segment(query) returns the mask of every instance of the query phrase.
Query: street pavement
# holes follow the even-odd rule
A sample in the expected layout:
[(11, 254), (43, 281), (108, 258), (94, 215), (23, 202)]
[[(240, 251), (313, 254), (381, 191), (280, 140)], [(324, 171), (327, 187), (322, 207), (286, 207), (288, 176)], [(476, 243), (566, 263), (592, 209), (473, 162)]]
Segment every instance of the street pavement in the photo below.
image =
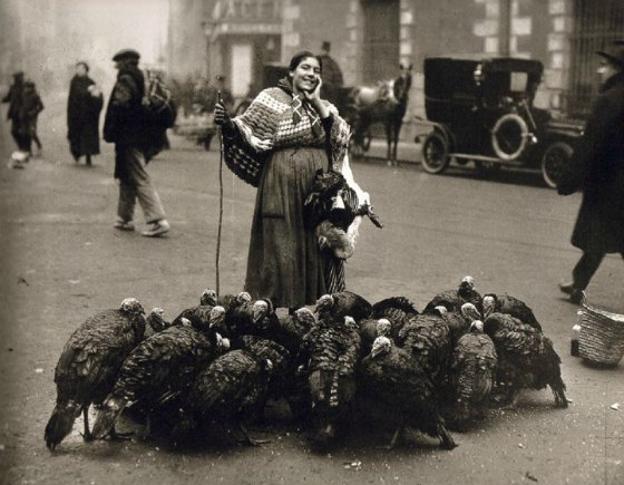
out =
[[(149, 167), (173, 227), (167, 238), (151, 239), (114, 230), (117, 187), (112, 178), (113, 154), (108, 144), (92, 169), (74, 163), (68, 153), (62, 124), (45, 124), (41, 127), (45, 153), (20, 171), (0, 165), (1, 251), (2, 256), (0, 350), (0, 474), (5, 484), (170, 484), (185, 483), (296, 484), (525, 484), (624, 484), (624, 364), (609, 370), (591, 368), (569, 355), (569, 341), (577, 309), (558, 294), (557, 282), (567, 278), (580, 253), (568, 244), (580, 197), (563, 198), (542, 185), (539, 174), (502, 172), (483, 181), (468, 169), (453, 169), (443, 176), (428, 176), (415, 162), (392, 168), (377, 160), (352, 164), (356, 179), (370, 195), (384, 226), (381, 231), (364, 221), (355, 255), (347, 263), (347, 286), (372, 301), (393, 295), (407, 295), (421, 307), (438, 291), (455, 287), (463, 275), (474, 275), (479, 290), (511, 293), (529, 303), (563, 359), (563, 375), (571, 402), (568, 410), (555, 409), (550, 391), (526, 392), (517, 410), (495, 411), (474, 430), (454, 435), (459, 445), (454, 451), (442, 451), (430, 439), (412, 435), (409, 444), (389, 452), (379, 446), (387, 444), (392, 430), (358, 428), (332, 454), (314, 455), (281, 406), (275, 407), (271, 426), (254, 428), (254, 434), (272, 441), (258, 448), (175, 449), (137, 433), (131, 441), (83, 443), (79, 433), (83, 423), (78, 419), (73, 433), (51, 454), (45, 447), (42, 433), (55, 401), (54, 367), (68, 335), (88, 316), (101, 309), (116, 307), (125, 296), (137, 296), (147, 308), (162, 306), (169, 318), (196, 302), (203, 288), (215, 286), (215, 256), (218, 209), (218, 151), (206, 152), (181, 139), (173, 138), (173, 149), (160, 155)], [(255, 191), (224, 172), (224, 220), (221, 265), (222, 292), (242, 289)], [(624, 266), (620, 257), (608, 256), (588, 290), (592, 303), (624, 312)], [(0, 130), (0, 158), (7, 161), (12, 148), (5, 122)]]

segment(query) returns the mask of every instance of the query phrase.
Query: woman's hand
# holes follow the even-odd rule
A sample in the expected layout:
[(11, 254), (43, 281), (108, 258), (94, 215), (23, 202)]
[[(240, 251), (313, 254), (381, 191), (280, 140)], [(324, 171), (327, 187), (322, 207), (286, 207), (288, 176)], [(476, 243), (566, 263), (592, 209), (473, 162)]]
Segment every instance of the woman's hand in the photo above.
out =
[(320, 92), (322, 84), (322, 79), (318, 76), (318, 82), (315, 87), (313, 91), (303, 91), (304, 97), (312, 106), (317, 112), (322, 119), (327, 118), (330, 114), (329, 110), (326, 105), (322, 101), (320, 96)]
[(227, 125), (232, 122), (231, 121), (229, 116), (226, 110), (221, 101), (219, 101), (215, 104), (214, 115), (214, 121), (218, 126)]

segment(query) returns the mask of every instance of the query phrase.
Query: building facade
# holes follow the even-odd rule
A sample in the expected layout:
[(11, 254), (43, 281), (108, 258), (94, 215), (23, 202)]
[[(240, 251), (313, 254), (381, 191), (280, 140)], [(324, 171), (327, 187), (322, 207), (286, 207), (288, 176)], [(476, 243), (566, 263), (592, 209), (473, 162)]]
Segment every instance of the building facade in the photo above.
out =
[(210, 11), (205, 20), (206, 49), (203, 60), (210, 75), (225, 74), (235, 96), (243, 96), (250, 84), (257, 90), (262, 85), (262, 65), (269, 63), (285, 64), (296, 51), (307, 49), (318, 52), (323, 41), (332, 42), (331, 54), (343, 70), (346, 85), (374, 84), (377, 80), (394, 78), (398, 73), (400, 64), (413, 65), (413, 81), (406, 123), (405, 138), (413, 134), (409, 127), (415, 115), (424, 116), (423, 76), (422, 69), (424, 57), (445, 56), (472, 58), (506, 56), (536, 59), (544, 64), (544, 77), (535, 101), (536, 105), (564, 115), (581, 116), (586, 113), (597, 86), (595, 75), (597, 60), (594, 52), (615, 39), (624, 38), (624, 0), (435, 0), (282, 0), (204, 0)]

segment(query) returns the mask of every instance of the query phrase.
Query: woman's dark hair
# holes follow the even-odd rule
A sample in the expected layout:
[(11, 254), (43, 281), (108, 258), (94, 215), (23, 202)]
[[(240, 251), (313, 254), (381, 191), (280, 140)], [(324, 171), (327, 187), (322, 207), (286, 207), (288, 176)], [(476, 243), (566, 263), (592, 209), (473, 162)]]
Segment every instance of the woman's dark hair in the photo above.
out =
[(316, 55), (310, 51), (305, 50), (300, 52), (299, 52), (293, 56), (290, 62), (289, 67), (289, 71), (294, 71), (305, 58), (314, 58), (318, 61), (322, 73), (322, 62), (319, 56)]
[(75, 67), (81, 66), (82, 65), (88, 73), (89, 71), (89, 67), (87, 63), (83, 61), (79, 61), (81, 62), (77, 62)]

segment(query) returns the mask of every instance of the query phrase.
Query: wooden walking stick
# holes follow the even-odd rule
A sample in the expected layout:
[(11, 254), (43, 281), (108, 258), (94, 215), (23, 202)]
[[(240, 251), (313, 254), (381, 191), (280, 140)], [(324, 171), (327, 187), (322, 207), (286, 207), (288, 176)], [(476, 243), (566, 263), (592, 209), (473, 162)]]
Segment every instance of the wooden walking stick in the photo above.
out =
[[(215, 268), (216, 282), (216, 291), (217, 295), (220, 295), (220, 273), (219, 268), (222, 231), (223, 213), (223, 200), (224, 196), (223, 183), (223, 165), (224, 155), (223, 130), (222, 125), (219, 129), (220, 152), (219, 171), (219, 209), (218, 226), (216, 252), (216, 264)], [(220, 89), (217, 93), (218, 102), (223, 105)]]

